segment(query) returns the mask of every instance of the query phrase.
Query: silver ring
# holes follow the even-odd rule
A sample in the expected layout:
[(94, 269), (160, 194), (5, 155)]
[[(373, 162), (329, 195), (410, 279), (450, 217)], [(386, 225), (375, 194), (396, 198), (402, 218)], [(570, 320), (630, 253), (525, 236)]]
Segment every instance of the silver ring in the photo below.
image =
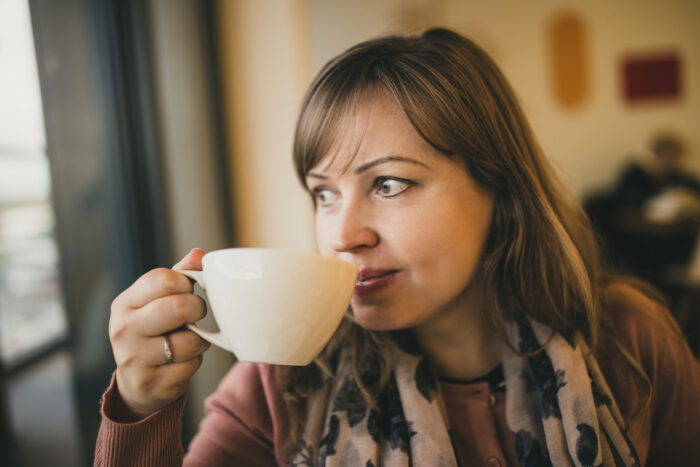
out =
[(163, 335), (163, 348), (165, 359), (167, 364), (173, 363), (173, 354), (168, 342), (167, 335)]

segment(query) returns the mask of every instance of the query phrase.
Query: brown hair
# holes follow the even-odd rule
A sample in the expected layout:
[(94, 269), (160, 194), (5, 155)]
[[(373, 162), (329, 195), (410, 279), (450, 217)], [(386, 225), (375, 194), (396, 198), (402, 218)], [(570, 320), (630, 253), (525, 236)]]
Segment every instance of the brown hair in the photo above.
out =
[[(294, 147), (294, 160), (299, 178), (304, 184), (306, 175), (328, 152), (342, 122), (361, 97), (373, 92), (385, 93), (401, 107), (419, 134), (430, 144), (446, 156), (462, 161), (477, 184), (494, 196), (494, 214), (479, 274), (484, 287), (488, 313), (485, 317), (508, 342), (503, 322), (515, 315), (526, 315), (564, 334), (579, 331), (594, 348), (601, 322), (605, 282), (598, 263), (598, 247), (588, 221), (577, 202), (560, 185), (542, 154), (509, 84), (489, 56), (469, 39), (446, 29), (431, 29), (418, 36), (405, 37), (393, 36), (367, 41), (351, 48), (328, 63), (314, 80), (304, 100), (297, 126)], [(367, 403), (373, 404), (390, 372), (390, 365), (383, 350), (382, 335), (359, 328), (348, 317), (314, 365), (292, 370), (285, 391), (292, 419), (292, 439), (297, 435), (304, 398), (333, 371), (333, 358), (340, 346), (350, 342), (353, 347), (353, 365), (356, 381)], [(632, 362), (643, 394), (649, 394), (649, 383), (639, 365)], [(363, 378), (369, 367), (374, 378)]]

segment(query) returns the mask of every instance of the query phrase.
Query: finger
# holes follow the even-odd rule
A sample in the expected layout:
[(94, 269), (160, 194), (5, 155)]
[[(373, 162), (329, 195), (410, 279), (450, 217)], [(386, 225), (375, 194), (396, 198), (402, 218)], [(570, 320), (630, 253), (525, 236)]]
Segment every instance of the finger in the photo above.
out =
[(203, 318), (206, 314), (206, 305), (204, 300), (200, 297), (191, 293), (181, 293), (157, 298), (135, 312), (132, 318), (131, 324), (138, 323), (139, 333), (148, 336), (158, 336), (179, 328), (186, 324), (195, 322)]
[[(157, 338), (150, 338), (148, 344), (154, 348), (147, 353), (153, 356), (149, 359), (155, 365), (160, 365), (185, 362), (201, 355), (210, 347), (210, 343), (203, 339), (193, 332), (186, 330), (182, 330), (173, 332)], [(165, 352), (164, 339), (167, 339), (169, 350), (170, 348), (172, 362), (168, 363), (166, 357)]]
[(142, 307), (147, 304), (158, 298), (174, 294), (190, 293), (194, 290), (192, 284), (187, 277), (180, 273), (166, 268), (158, 268), (147, 272), (138, 279), (134, 284), (119, 295), (116, 300), (133, 309)]
[(205, 253), (202, 249), (198, 248), (194, 248), (177, 263), (173, 267), (173, 269), (194, 270), (202, 270), (202, 258)]
[(161, 388), (169, 388), (173, 393), (168, 398), (173, 398), (180, 393), (191, 377), (201, 365), (203, 358), (201, 354), (197, 357), (181, 362), (164, 365), (155, 368), (155, 374)]

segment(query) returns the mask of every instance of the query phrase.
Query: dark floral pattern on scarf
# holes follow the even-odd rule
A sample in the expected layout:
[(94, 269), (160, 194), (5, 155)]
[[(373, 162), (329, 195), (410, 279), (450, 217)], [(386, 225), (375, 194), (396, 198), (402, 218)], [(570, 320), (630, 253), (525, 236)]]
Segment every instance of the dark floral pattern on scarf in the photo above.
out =
[(428, 362), (424, 357), (421, 349), (415, 336), (407, 331), (397, 331), (391, 334), (392, 340), (400, 350), (412, 356), (421, 357), (416, 368), (414, 377), (416, 382), (416, 386), (419, 392), (428, 402), (432, 402), (437, 390), (437, 382)]
[(540, 346), (537, 341), (534, 333), (530, 325), (524, 317), (515, 320), (518, 330), (521, 339), (518, 345), (519, 350), (524, 353), (530, 353), (536, 351)]
[(368, 417), (367, 424), (367, 429), (369, 434), (375, 443), (378, 443), (381, 430), (381, 416), (379, 412), (375, 409), (371, 409)]
[(518, 458), (522, 467), (552, 467), (552, 465), (548, 458), (543, 453), (538, 441), (532, 437), (530, 433), (523, 430), (514, 433), (515, 441), (515, 447)]
[[(555, 370), (545, 352), (542, 351), (532, 356), (526, 358), (535, 383), (540, 391), (542, 414), (545, 419), (554, 416), (561, 419), (561, 413), (557, 396), (559, 389), (567, 384), (565, 380), (565, 370)], [(531, 326), (524, 320), (516, 320), (521, 340), (519, 346), (519, 350), (524, 353), (530, 353), (535, 351), (540, 347), (537, 341)]]
[(392, 449), (398, 449), (409, 454), (410, 438), (416, 434), (412, 429), (412, 423), (406, 420), (403, 411), (399, 394), (393, 375), (379, 398), (379, 406), (384, 408), (384, 412), (380, 412), (376, 410), (372, 409), (368, 417), (367, 426), (368, 432), (374, 441), (378, 443), (381, 435), (389, 442)]
[(437, 390), (437, 383), (433, 373), (427, 360), (425, 359), (415, 336), (409, 332), (405, 331), (398, 331), (391, 334), (392, 339), (400, 350), (412, 356), (421, 357), (416, 368), (414, 377), (416, 382), (416, 386), (419, 392), (428, 402), (432, 402)]
[[(541, 394), (541, 404), (542, 414), (544, 419), (554, 416), (561, 419), (561, 413), (557, 394), (560, 388), (567, 384), (565, 380), (565, 370), (557, 370), (552, 374), (548, 372), (546, 375), (539, 375), (540, 379), (535, 373), (535, 380), (539, 383)], [(547, 358), (548, 365), (551, 369), (551, 364)]]
[(353, 427), (360, 423), (365, 416), (366, 412), (366, 407), (359, 388), (353, 379), (346, 378), (338, 391), (336, 398), (333, 403), (333, 412), (341, 411), (345, 411), (349, 426)]
[(386, 411), (383, 415), (383, 435), (390, 443), (392, 449), (398, 448), (405, 453), (409, 453), (409, 448), (410, 438), (417, 433), (411, 430), (412, 423), (406, 420), (404, 415), (400, 397), (395, 380), (392, 376), (383, 392), (383, 402), (381, 406), (385, 407)]
[(610, 397), (597, 385), (593, 379), (591, 379), (591, 387), (595, 405), (596, 407), (600, 407), (601, 405), (612, 406), (612, 401)]
[(340, 422), (338, 416), (334, 414), (332, 414), (329, 420), (329, 428), (328, 432), (321, 440), (319, 444), (319, 467), (324, 467), (326, 458), (327, 457), (336, 453), (335, 448), (335, 444), (337, 440), (339, 432)]
[(287, 461), (286, 466), (289, 467), (313, 467), (313, 450), (303, 439), (300, 442), (296, 444), (294, 451)]
[[(397, 341), (404, 352), (398, 352), (397, 369), (407, 377), (400, 380), (401, 393), (395, 375), (391, 374), (389, 382), (379, 395), (376, 408), (368, 408), (364, 404), (354, 405), (359, 399), (359, 388), (345, 379), (353, 380), (347, 364), (329, 384), (330, 401), (325, 398), (314, 401), (332, 410), (319, 440), (318, 432), (309, 434), (310, 439), (301, 445), (289, 466), (310, 466), (309, 459), (315, 459), (318, 465), (325, 466), (328, 460), (342, 456), (343, 462), (358, 466), (373, 467), (395, 460), (405, 461), (405, 454), (410, 466), (412, 449), (421, 449), (421, 443), (426, 441), (415, 435), (414, 426), (425, 429), (421, 424), (425, 422), (419, 413), (409, 422), (405, 417), (404, 408), (429, 401), (432, 393), (431, 372), (411, 337)], [(507, 368), (520, 368), (513, 377), (522, 379), (523, 384), (512, 383), (518, 399), (523, 396), (518, 391), (536, 391), (523, 399), (523, 408), (533, 411), (523, 423), (516, 423), (512, 430), (519, 464), (528, 467), (544, 467), (569, 463), (570, 448), (578, 465), (590, 466), (602, 453), (605, 462), (614, 465), (617, 460), (633, 467), (639, 466), (623, 427), (611, 427), (618, 438), (607, 436), (608, 441), (624, 437), (624, 441), (611, 446), (612, 453), (600, 450), (595, 426), (573, 414), (573, 420), (561, 420), (558, 399), (559, 389), (567, 384), (566, 379), (571, 373), (578, 374), (589, 362), (579, 357), (587, 351), (584, 341), (576, 341), (572, 357), (581, 359), (568, 367), (555, 367), (549, 359), (549, 351), (568, 353), (571, 341), (564, 343), (557, 337), (548, 349), (531, 358), (505, 353)], [(575, 405), (592, 399), (601, 414), (610, 417), (609, 406), (617, 411), (616, 403), (604, 389), (605, 383), (603, 378), (599, 384), (591, 382), (590, 391), (584, 386), (576, 396)], [(529, 353), (540, 348), (533, 329), (542, 329), (546, 341), (546, 327), (535, 328), (525, 319), (513, 330), (513, 339), (520, 351)], [(566, 431), (567, 450), (553, 453), (558, 458), (550, 459), (545, 440), (549, 429), (561, 430), (566, 423), (575, 430)], [(442, 438), (435, 440), (440, 453), (454, 449), (453, 433), (448, 430), (449, 439)], [(356, 436), (370, 436), (376, 444), (368, 443), (355, 444), (352, 437)], [(372, 381), (373, 373), (371, 369), (360, 376), (363, 382)], [(543, 425), (541, 419), (557, 415), (559, 419)], [(540, 411), (529, 403), (540, 399)], [(590, 380), (600, 376), (589, 369)], [(545, 434), (542, 439), (535, 438), (532, 433)], [(433, 464), (437, 466), (440, 456), (435, 456)], [(575, 351), (580, 344), (581, 352)], [(314, 423), (323, 422), (315, 418)], [(400, 396), (406, 397), (402, 403)]]
[(579, 423), (576, 427), (579, 432), (579, 436), (576, 442), (576, 453), (578, 461), (584, 466), (592, 466), (598, 453), (598, 438), (593, 427), (585, 423)]

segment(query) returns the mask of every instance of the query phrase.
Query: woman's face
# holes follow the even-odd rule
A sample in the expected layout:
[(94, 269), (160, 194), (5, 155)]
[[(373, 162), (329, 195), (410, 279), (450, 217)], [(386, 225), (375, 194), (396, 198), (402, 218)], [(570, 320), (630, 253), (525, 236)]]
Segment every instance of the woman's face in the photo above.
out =
[(320, 253), (356, 264), (359, 274), (351, 304), (357, 322), (366, 329), (379, 330), (403, 329), (425, 324), (440, 314), (464, 312), (475, 295), (469, 287), (476, 275), (492, 216), (493, 198), (478, 188), (462, 164), (445, 157), (432, 147), (417, 133), (400, 107), (386, 97), (366, 98), (342, 127), (342, 133), (329, 152), (308, 174), (306, 182), (316, 201), (315, 227)]

